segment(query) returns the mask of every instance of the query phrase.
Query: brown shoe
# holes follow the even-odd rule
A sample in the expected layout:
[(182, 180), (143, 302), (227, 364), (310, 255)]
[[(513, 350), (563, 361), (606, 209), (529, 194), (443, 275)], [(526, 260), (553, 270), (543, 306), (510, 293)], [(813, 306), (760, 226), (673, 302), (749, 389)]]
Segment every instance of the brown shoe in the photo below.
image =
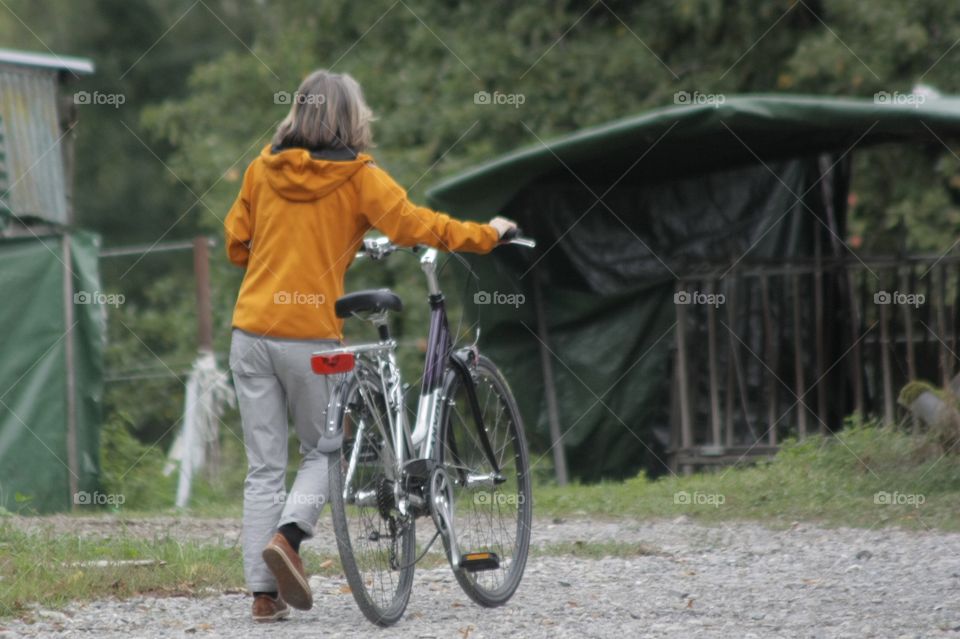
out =
[(313, 601), (312, 593), (303, 567), (301, 559), (281, 533), (276, 533), (262, 553), (262, 557), (276, 579), (280, 598), (295, 608), (302, 610), (308, 610), (312, 607)]
[(255, 596), (252, 608), (252, 617), (255, 622), (272, 622), (281, 620), (290, 616), (290, 609), (280, 597), (274, 598), (264, 594)]

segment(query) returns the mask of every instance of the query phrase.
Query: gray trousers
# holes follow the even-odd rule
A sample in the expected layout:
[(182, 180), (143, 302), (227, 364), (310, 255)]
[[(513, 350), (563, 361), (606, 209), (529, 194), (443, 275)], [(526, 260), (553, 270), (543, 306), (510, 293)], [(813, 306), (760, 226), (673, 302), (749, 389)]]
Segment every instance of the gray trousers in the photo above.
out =
[[(248, 467), (244, 490), (243, 527), (242, 541), (245, 578), (249, 591), (276, 591), (276, 582), (260, 554), (279, 526), (293, 522), (311, 537), (327, 498), (329, 453), (339, 449), (340, 436), (325, 424), (328, 399), (339, 377), (315, 375), (311, 370), (310, 357), (313, 352), (337, 345), (334, 340), (299, 340), (258, 336), (234, 328), (232, 335), (230, 363), (241, 416)], [(300, 444), (301, 462), (291, 489), (286, 492), (286, 471), (288, 459), (288, 414), (292, 421)]]

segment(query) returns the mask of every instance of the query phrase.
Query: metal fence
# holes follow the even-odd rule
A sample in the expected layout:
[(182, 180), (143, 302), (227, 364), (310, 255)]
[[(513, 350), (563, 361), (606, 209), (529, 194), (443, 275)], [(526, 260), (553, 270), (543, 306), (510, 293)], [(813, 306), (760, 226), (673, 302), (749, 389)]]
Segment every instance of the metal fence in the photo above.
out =
[(687, 471), (698, 466), (732, 463), (774, 453), (784, 437), (837, 431), (850, 413), (877, 417), (890, 424), (898, 418), (897, 394), (907, 381), (921, 379), (944, 385), (954, 373), (957, 348), (957, 311), (960, 301), (960, 255), (887, 258), (802, 259), (711, 268), (682, 276), (675, 289), (676, 335), (673, 363), (670, 453), (673, 467)]

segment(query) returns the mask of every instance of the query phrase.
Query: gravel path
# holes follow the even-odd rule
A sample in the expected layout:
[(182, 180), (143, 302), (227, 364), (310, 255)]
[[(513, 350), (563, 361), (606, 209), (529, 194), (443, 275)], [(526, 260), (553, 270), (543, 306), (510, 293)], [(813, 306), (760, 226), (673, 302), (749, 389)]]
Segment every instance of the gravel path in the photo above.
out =
[[(641, 542), (655, 552), (631, 558), (536, 557), (531, 560), (518, 593), (504, 609), (482, 610), (465, 598), (448, 569), (419, 570), (406, 617), (393, 628), (379, 631), (365, 621), (349, 595), (342, 592), (343, 579), (312, 577), (317, 605), (281, 624), (255, 626), (248, 621), (250, 598), (237, 594), (217, 594), (201, 598), (137, 598), (121, 602), (109, 600), (74, 604), (61, 612), (37, 610), (30, 620), (0, 621), (0, 638), (65, 636), (98, 638), (221, 637), (446, 637), (468, 639), (491, 637), (809, 637), (960, 637), (960, 534), (890, 530), (825, 529), (801, 524), (777, 531), (747, 522), (705, 526), (682, 518), (671, 521), (536, 521), (533, 543), (618, 541)], [(81, 522), (83, 534), (107, 534), (112, 523)], [(137, 527), (149, 535), (172, 524), (174, 520), (153, 519)], [(236, 522), (224, 519), (225, 541), (235, 532)], [(188, 537), (190, 526), (181, 521), (175, 528)], [(35, 526), (38, 520), (24, 520), (23, 526)], [(199, 533), (207, 529), (204, 522), (194, 528)], [(47, 518), (42, 526), (61, 525)]]
[[(192, 541), (204, 543), (218, 543), (229, 546), (239, 544), (241, 530), (239, 518), (202, 518), (163, 516), (138, 517), (49, 515), (41, 517), (13, 517), (3, 520), (24, 531), (36, 533), (43, 532), (58, 535), (75, 535), (85, 538), (114, 537), (136, 537), (148, 540), (170, 537), (182, 541)], [(533, 543), (539, 545), (577, 541), (598, 541), (645, 542), (648, 525), (642, 526), (630, 520), (569, 518), (552, 520), (537, 520), (533, 527)], [(305, 542), (304, 547), (323, 553), (337, 553), (331, 518), (327, 511), (318, 523), (315, 537)], [(427, 518), (418, 525), (418, 540), (426, 542), (435, 531)]]

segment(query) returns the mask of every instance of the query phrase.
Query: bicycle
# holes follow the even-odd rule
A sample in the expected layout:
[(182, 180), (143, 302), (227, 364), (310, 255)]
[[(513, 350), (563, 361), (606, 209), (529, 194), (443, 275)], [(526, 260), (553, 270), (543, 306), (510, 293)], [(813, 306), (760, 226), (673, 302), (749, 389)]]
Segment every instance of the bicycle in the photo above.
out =
[[(411, 252), (423, 251), (420, 263), (427, 281), (430, 320), (421, 390), (412, 433), (409, 426), (403, 397), (404, 388), (396, 358), (397, 342), (389, 335), (388, 314), (402, 310), (402, 299), (387, 289), (358, 291), (339, 298), (334, 307), (339, 318), (357, 317), (374, 323), (380, 341), (315, 352), (310, 360), (315, 374), (344, 376), (330, 399), (326, 426), (330, 432), (343, 431), (339, 455), (334, 451), (329, 472), (331, 509), (339, 554), (350, 589), (362, 613), (374, 624), (387, 627), (401, 619), (410, 597), (415, 566), (440, 536), (447, 559), (462, 590), (480, 606), (493, 607), (505, 604), (520, 584), (528, 554), (532, 508), (528, 450), (519, 411), (506, 380), (493, 363), (477, 351), (476, 344), (455, 350), (437, 274), (437, 249), (414, 247)], [(383, 238), (367, 238), (356, 256), (381, 261), (402, 248)], [(437, 530), (425, 548), (416, 556), (416, 520), (429, 515)], [(513, 230), (501, 242), (533, 248), (536, 244)]]

